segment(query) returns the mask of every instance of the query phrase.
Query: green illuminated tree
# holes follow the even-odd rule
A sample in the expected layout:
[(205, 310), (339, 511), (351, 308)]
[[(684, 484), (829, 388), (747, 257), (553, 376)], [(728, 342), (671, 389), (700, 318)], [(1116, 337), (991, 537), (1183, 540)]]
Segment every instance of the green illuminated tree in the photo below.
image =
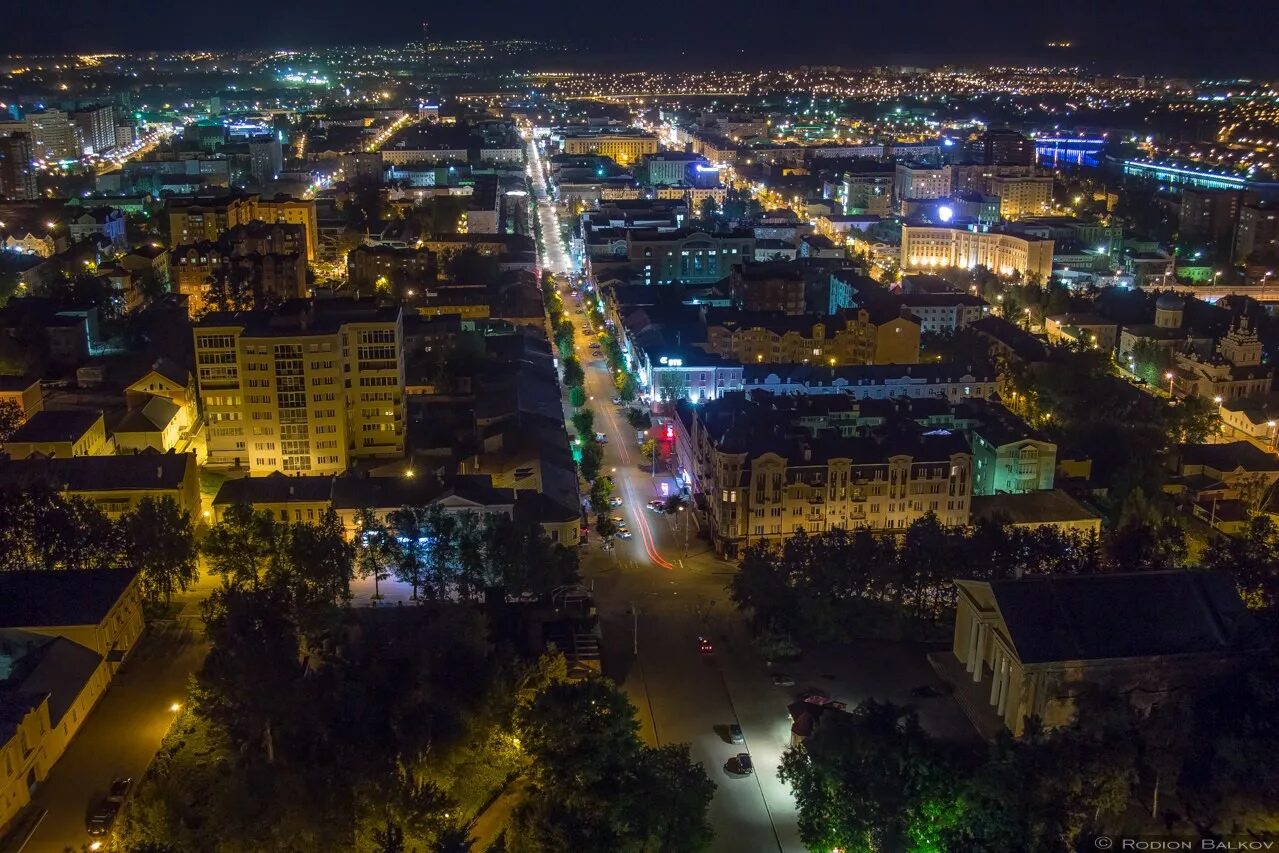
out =
[(944, 838), (964, 818), (964, 805), (956, 779), (956, 766), (942, 747), (924, 733), (914, 715), (892, 705), (868, 700), (849, 713), (825, 712), (803, 747), (786, 750), (778, 776), (790, 785), (798, 806), (800, 837), (810, 849), (858, 851), (907, 850), (920, 851), (945, 849)]

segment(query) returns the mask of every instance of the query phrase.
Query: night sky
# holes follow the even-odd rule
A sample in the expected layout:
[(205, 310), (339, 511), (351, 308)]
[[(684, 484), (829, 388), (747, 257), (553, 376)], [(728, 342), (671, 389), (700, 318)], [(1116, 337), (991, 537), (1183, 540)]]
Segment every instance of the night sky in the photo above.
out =
[[(1279, 31), (1279, 2), (1268, 0), (1212, 2), (1125, 0), (1044, 3), (943, 0), (867, 3), (844, 0), (735, 0), (706, 4), (653, 0), (635, 4), (493, 0), (448, 3), (396, 0), (367, 4), (330, 0), (221, 0), (210, 4), (85, 0), (24, 1), (8, 7), (0, 34), (0, 50), (7, 52), (166, 48), (294, 47), (346, 43), (392, 43), (414, 38), (424, 17), (439, 38), (557, 38), (575, 42), (630, 68), (721, 66), (752, 67), (818, 63), (844, 64), (974, 62), (1068, 62), (1127, 72), (1279, 75), (1279, 57), (1274, 34)], [(1072, 40), (1077, 46), (1069, 53), (1042, 50), (1043, 43), (1056, 40)]]

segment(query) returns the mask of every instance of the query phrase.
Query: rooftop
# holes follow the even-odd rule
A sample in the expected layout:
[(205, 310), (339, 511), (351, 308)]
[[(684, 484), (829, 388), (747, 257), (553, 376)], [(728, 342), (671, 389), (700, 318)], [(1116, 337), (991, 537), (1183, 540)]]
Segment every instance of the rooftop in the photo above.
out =
[(999, 612), (1009, 629), (1010, 638), (1022, 663), (1118, 659), (1173, 655), (1237, 653), (1261, 648), (1261, 640), (1237, 593), (1233, 579), (1224, 573), (1170, 571), (1100, 575), (1040, 577), (989, 582), (990, 589)]
[(85, 435), (104, 415), (100, 410), (69, 409), (65, 410), (43, 410), (34, 414), (10, 436), (9, 443), (29, 442), (34, 443), (61, 442), (75, 442)]
[(0, 572), (0, 628), (41, 628), (88, 625), (98, 626), (136, 577), (134, 573), (121, 569), (102, 569), (62, 570), (41, 569)]

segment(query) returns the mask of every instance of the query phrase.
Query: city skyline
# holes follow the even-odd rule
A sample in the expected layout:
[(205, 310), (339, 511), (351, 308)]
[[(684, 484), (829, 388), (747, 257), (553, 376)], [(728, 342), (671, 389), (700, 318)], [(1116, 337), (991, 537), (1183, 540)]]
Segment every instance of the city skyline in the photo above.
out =
[[(27, 4), (10, 14), (0, 48), (9, 54), (116, 50), (309, 48), (348, 44), (394, 44), (419, 38), (424, 12), (434, 40), (531, 38), (560, 41), (574, 48), (568, 56), (549, 56), (542, 66), (589, 67), (612, 62), (631, 67), (774, 67), (787, 64), (837, 64), (855, 68), (869, 65), (1014, 64), (1077, 65), (1127, 73), (1214, 75), (1279, 74), (1279, 59), (1256, 34), (1265, 31), (1268, 13), (1265, 4), (1251, 0), (1230, 4), (1229, 13), (1185, 0), (1169, 3), (1079, 4), (1068, 13), (1043, 17), (1035, 7), (965, 10), (933, 0), (900, 8), (842, 10), (837, 3), (813, 0), (779, 11), (761, 0), (746, 0), (706, 21), (717, 37), (708, 40), (702, 27), (665, 25), (684, 8), (659, 4), (623, 26), (601, 26), (598, 10), (584, 4), (565, 4), (553, 14), (509, 0), (489, 0), (481, 17), (470, 7), (423, 8), (397, 0), (381, 7), (377, 16), (349, 15), (339, 3), (273, 4), (268, 9), (239, 0), (219, 7), (228, 21), (255, 21), (260, 27), (202, 28), (196, 15), (180, 7), (161, 9), (137, 4), (137, 13), (102, 18), (87, 0), (71, 0), (55, 7)], [(388, 28), (387, 21), (417, 21), (416, 26)]]

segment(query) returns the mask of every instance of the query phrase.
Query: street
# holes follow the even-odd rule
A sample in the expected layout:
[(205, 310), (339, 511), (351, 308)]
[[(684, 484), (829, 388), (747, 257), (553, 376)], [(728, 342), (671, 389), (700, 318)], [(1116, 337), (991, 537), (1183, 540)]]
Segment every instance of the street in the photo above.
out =
[(86, 812), (105, 794), (112, 779), (124, 776), (139, 782), (174, 718), (173, 704), (185, 701), (189, 677), (197, 670), (206, 652), (198, 602), (208, 591), (191, 591), (178, 598), (185, 606), (176, 620), (151, 623), (77, 735), (33, 796), (33, 807), (47, 811), (23, 848), (23, 853), (62, 853), (66, 849), (78, 849), (92, 841), (85, 830)]
[[(595, 538), (582, 552), (582, 580), (593, 587), (604, 635), (604, 672), (622, 686), (639, 712), (644, 740), (652, 745), (689, 742), (693, 759), (702, 763), (717, 787), (708, 815), (715, 834), (712, 851), (802, 851), (793, 798), (777, 777), (777, 766), (789, 741), (788, 692), (774, 686), (763, 662), (749, 644), (745, 624), (727, 599), (725, 587), (734, 567), (718, 558), (696, 534), (681, 527), (693, 520), (691, 511), (667, 517), (645, 509), (648, 500), (662, 496), (659, 483), (638, 453), (634, 429), (610, 402), (616, 392), (605, 359), (591, 355), (586, 338), (579, 334), (576, 345), (597, 430), (606, 434), (603, 469), (615, 477), (615, 493), (624, 503), (617, 509), (635, 535), (630, 540), (615, 539), (613, 552), (605, 552)], [(586, 315), (574, 313), (574, 302), (564, 279), (570, 265), (554, 210), (547, 203), (540, 157), (534, 142), (529, 145), (529, 164), (544, 241), (542, 255), (547, 271), (556, 274), (570, 319), (580, 328)], [(729, 773), (724, 765), (741, 751), (750, 751), (756, 771), (748, 777)], [(746, 744), (730, 744), (728, 726), (740, 723)], [(712, 654), (698, 653), (698, 637), (709, 637), (716, 647)]]

